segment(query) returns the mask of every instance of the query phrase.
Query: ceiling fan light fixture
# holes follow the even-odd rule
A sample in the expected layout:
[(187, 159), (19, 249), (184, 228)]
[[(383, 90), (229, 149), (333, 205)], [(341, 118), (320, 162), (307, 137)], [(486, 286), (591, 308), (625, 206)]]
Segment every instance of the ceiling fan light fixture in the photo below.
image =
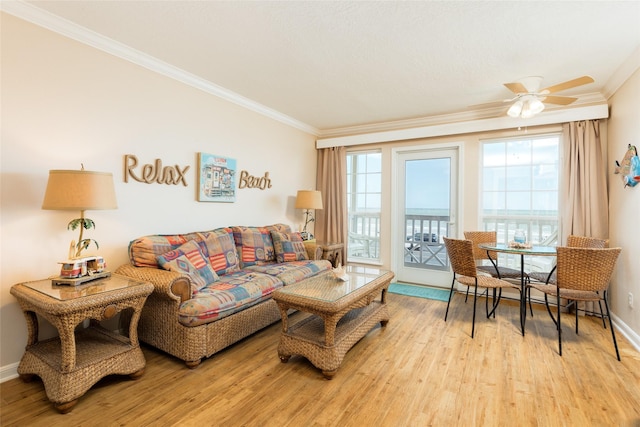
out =
[(529, 108), (533, 115), (539, 114), (541, 112), (545, 109), (543, 102), (536, 98), (532, 98), (534, 99), (529, 100)]
[(507, 115), (511, 117), (516, 118), (520, 115), (523, 109), (523, 102), (522, 100), (518, 100), (513, 104), (511, 106), (507, 111)]
[(530, 101), (528, 101), (524, 103), (520, 117), (525, 119), (533, 117), (534, 115), (533, 111), (531, 107)]

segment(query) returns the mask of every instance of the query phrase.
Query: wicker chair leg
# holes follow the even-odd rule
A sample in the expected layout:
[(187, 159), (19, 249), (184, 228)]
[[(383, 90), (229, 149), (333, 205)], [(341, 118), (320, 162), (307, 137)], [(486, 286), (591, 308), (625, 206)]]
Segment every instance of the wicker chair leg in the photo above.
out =
[(526, 290), (524, 289), (520, 289), (520, 299), (525, 298), (525, 302), (524, 305), (520, 302), (520, 314), (521, 332), (523, 337), (525, 336), (525, 332), (526, 310)]
[(545, 300), (545, 305), (548, 312), (548, 313), (557, 329), (558, 325), (558, 324), (556, 319), (551, 312), (548, 300), (548, 296), (545, 292), (544, 296)]
[(470, 287), (467, 287), (465, 298), (465, 303), (467, 303), (468, 295), (469, 295), (469, 291)]
[(579, 320), (578, 312), (578, 301), (575, 301), (575, 310), (576, 326), (575, 331), (577, 336), (579, 334), (578, 329), (578, 318)]
[[(598, 300), (599, 307), (602, 320), (604, 329), (608, 328), (607, 327), (606, 325), (604, 313), (602, 307), (601, 300)], [(598, 292), (595, 293), (599, 294)]]
[[(531, 317), (533, 317), (532, 303), (531, 298), (531, 287), (527, 285), (530, 284), (530, 280), (528, 277), (526, 278), (527, 284), (526, 288), (528, 289), (528, 294), (529, 306)], [(523, 289), (522, 291), (524, 291)]]
[[(474, 290), (474, 303), (473, 310), (472, 329), (472, 333), (471, 335), (472, 339), (474, 338), (475, 324), (476, 311), (477, 291), (477, 277), (476, 279), (476, 284)], [(488, 299), (488, 294), (487, 297)]]
[[(495, 313), (501, 299), (501, 297), (502, 289), (498, 289), (498, 293), (497, 302), (496, 299), (496, 290), (494, 287), (493, 292), (493, 304), (491, 312), (487, 312), (487, 318), (491, 317), (492, 314), (495, 319)], [(488, 301), (488, 294), (487, 296), (487, 303)]]
[(452, 297), (455, 284), (455, 274), (454, 272), (452, 283), (448, 300), (447, 307), (445, 315), (445, 322), (446, 322), (448, 314), (450, 303)]
[(605, 290), (603, 298), (606, 310), (606, 316), (608, 317), (613, 340), (616, 353), (616, 354), (618, 361), (621, 361), (616, 339), (614, 330), (611, 317), (610, 314), (608, 304), (606, 298), (606, 292)]
[(562, 356), (562, 340), (561, 333), (562, 335), (561, 322), (561, 308), (560, 291), (558, 287), (557, 290), (557, 329), (558, 333), (559, 351), (559, 355)]

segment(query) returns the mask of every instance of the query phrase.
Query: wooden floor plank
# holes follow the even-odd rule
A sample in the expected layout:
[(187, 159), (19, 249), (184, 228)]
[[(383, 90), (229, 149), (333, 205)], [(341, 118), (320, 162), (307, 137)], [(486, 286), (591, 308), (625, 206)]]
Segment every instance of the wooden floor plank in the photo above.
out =
[(464, 295), (456, 295), (451, 305), (448, 321), (444, 322), (445, 302), (388, 294), (391, 319), (386, 327), (377, 326), (347, 354), (339, 372), (329, 381), (303, 357), (293, 356), (288, 363), (281, 363), (277, 355), (280, 324), (275, 324), (204, 361), (196, 370), (188, 370), (182, 362), (148, 346), (142, 347), (148, 363), (145, 374), (136, 381), (116, 376), (103, 379), (81, 398), (70, 414), (60, 415), (47, 400), (42, 384), (37, 378), (29, 384), (15, 378), (0, 385), (0, 425), (5, 426), (163, 425), (196, 426), (463, 426), (524, 426), (591, 425), (640, 426), (640, 355), (622, 336), (618, 336), (622, 362), (616, 360), (609, 329), (603, 329), (600, 319), (580, 318), (580, 335), (575, 334), (574, 316), (563, 316), (563, 357), (558, 355), (556, 329), (542, 306), (534, 307), (534, 318), (528, 318), (525, 338), (520, 334), (517, 303), (502, 301), (495, 320), (484, 317), (484, 301), (479, 299), (475, 338), (470, 338), (472, 302), (464, 303)]

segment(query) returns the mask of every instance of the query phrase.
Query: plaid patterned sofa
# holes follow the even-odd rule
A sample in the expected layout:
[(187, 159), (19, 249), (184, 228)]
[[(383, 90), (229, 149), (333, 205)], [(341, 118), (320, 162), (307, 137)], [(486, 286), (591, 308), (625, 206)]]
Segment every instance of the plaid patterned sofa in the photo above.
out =
[(129, 263), (118, 268), (115, 273), (154, 284), (155, 289), (146, 302), (139, 321), (139, 339), (184, 361), (191, 368), (195, 368), (205, 358), (281, 319), (280, 313), (271, 295), (274, 290), (320, 274), (328, 274), (332, 267), (329, 261), (321, 260), (321, 248), (309, 254), (298, 232), (294, 233), (287, 224), (275, 224), (263, 227), (231, 227), (219, 228), (211, 231), (172, 235), (149, 235), (132, 240), (129, 245)]

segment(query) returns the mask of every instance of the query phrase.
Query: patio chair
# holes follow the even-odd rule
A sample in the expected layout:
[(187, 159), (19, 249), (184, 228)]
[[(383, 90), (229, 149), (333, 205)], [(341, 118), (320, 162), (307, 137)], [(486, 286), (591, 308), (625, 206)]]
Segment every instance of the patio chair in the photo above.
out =
[[(545, 293), (545, 301), (548, 311), (558, 330), (559, 354), (562, 355), (561, 302), (562, 297), (569, 301), (594, 301), (603, 302), (606, 310), (602, 315), (608, 317), (617, 358), (620, 362), (620, 357), (607, 301), (607, 289), (615, 264), (622, 248), (597, 248), (557, 247), (556, 285), (532, 283), (530, 286)], [(557, 323), (554, 318), (548, 304), (547, 295), (555, 295), (557, 306)], [(576, 304), (576, 334), (578, 334), (578, 309)]]
[[(502, 288), (514, 288), (520, 290), (520, 287), (509, 282), (493, 277), (487, 275), (479, 274), (477, 269), (473, 251), (473, 242), (469, 240), (454, 239), (443, 237), (445, 245), (453, 271), (453, 277), (444, 320), (447, 320), (450, 303), (452, 298), (456, 281), (468, 287), (474, 286), (474, 292), (473, 315), (471, 337), (474, 338), (477, 294), (478, 287), (486, 289), (486, 297), (485, 304), (488, 318), (494, 315), (502, 294)], [(489, 311), (489, 289), (493, 289), (493, 305), (491, 311)], [(521, 317), (521, 327), (524, 336), (524, 326)], [(496, 300), (496, 290), (498, 290), (498, 295)]]

